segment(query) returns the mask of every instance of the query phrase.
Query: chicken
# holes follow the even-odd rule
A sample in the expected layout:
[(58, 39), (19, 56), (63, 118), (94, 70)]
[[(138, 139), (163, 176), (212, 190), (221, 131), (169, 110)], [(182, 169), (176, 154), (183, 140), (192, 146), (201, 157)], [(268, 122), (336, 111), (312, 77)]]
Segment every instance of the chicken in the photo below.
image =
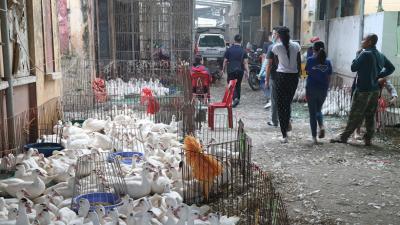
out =
[(209, 191), (212, 185), (213, 180), (220, 175), (223, 171), (223, 167), (221, 163), (216, 159), (212, 156), (204, 152), (200, 144), (195, 137), (191, 136), (187, 136), (184, 141), (185, 158), (187, 163), (191, 167), (192, 173), (195, 179), (199, 180), (203, 187), (203, 192), (204, 196), (208, 201)]

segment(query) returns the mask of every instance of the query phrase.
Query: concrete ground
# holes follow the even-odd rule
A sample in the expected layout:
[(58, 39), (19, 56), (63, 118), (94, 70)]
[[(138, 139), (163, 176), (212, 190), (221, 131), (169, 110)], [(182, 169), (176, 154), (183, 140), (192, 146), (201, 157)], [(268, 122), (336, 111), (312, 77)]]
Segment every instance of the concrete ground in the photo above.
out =
[[(264, 101), (261, 91), (255, 92), (250, 89), (245, 79), (242, 85), (242, 99), (240, 104), (234, 111), (234, 115), (244, 121), (246, 129), (253, 141), (253, 160), (265, 169), (273, 174), (276, 188), (283, 196), (289, 215), (292, 224), (400, 224), (400, 151), (398, 139), (386, 137), (377, 138), (372, 147), (366, 147), (353, 139), (350, 144), (329, 144), (329, 139), (335, 136), (344, 125), (346, 118), (326, 117), (327, 136), (321, 145), (311, 145), (307, 107), (298, 103), (294, 104), (292, 116), (293, 122), (293, 131), (290, 135), (290, 141), (287, 145), (279, 143), (280, 129), (268, 127), (269, 112), (263, 109)], [(226, 80), (221, 80), (212, 88), (212, 98), (219, 100), (223, 94)], [(399, 132), (391, 137), (400, 137)]]

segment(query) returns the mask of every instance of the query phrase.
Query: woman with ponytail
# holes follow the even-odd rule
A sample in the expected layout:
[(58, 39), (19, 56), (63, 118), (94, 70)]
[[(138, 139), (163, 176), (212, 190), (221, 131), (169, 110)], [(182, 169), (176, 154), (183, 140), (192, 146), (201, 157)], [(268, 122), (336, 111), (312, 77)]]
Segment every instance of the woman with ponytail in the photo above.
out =
[(313, 143), (317, 145), (317, 125), (319, 125), (320, 130), (319, 134), (319, 138), (325, 138), (325, 131), (323, 123), (323, 115), (321, 111), (323, 105), (326, 98), (329, 86), (330, 78), (331, 73), (332, 75), (332, 69), (331, 62), (327, 59), (327, 55), (325, 50), (325, 46), (322, 41), (314, 42), (313, 49), (313, 55), (307, 59), (306, 70), (308, 74), (306, 88), (306, 94), (307, 98), (310, 117), (310, 124), (312, 136)]
[(292, 130), (290, 121), (291, 113), (291, 104), (298, 84), (301, 65), (301, 61), (300, 52), (301, 48), (299, 44), (290, 40), (290, 30), (286, 27), (280, 27), (277, 32), (280, 43), (275, 44), (272, 50), (274, 64), (278, 64), (276, 78), (274, 78), (276, 94), (276, 105), (277, 103), (279, 121), (282, 134), (282, 143), (288, 143), (288, 138), (287, 133)]

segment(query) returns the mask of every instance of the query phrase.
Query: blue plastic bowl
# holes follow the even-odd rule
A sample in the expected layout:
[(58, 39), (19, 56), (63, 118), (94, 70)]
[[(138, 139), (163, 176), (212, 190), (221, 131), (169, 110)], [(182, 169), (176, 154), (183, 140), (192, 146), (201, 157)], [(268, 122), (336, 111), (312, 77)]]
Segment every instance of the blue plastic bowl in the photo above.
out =
[(39, 153), (45, 154), (43, 155), (46, 157), (50, 157), (55, 150), (60, 151), (64, 149), (65, 148), (61, 145), (57, 143), (32, 143), (24, 146), (24, 148), (26, 151), (31, 148), (33, 148), (38, 149)]
[(106, 212), (121, 205), (122, 205), (122, 201), (120, 197), (114, 194), (110, 193), (99, 192), (95, 192), (95, 193), (86, 194), (78, 196), (74, 199), (74, 210), (77, 212), (79, 209), (79, 204), (80, 199), (84, 198), (88, 200), (90, 204), (91, 205), (90, 210), (94, 211), (96, 207), (96, 205), (101, 205), (105, 207)]
[[(108, 162), (109, 161), (110, 161), (116, 157), (117, 156), (122, 156), (123, 158), (120, 162), (124, 164), (131, 165), (132, 163), (132, 157), (135, 155), (139, 156), (140, 158), (143, 157), (143, 153), (137, 152), (116, 152), (118, 153), (114, 153), (110, 154)], [(140, 159), (138, 159), (137, 162), (140, 162)]]

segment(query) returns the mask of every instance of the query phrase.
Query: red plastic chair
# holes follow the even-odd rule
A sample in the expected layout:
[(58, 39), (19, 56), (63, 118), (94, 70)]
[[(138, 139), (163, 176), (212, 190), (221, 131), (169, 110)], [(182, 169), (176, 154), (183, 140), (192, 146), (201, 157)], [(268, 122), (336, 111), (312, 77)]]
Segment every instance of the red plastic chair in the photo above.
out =
[(233, 128), (233, 119), (232, 106), (232, 102), (236, 85), (237, 84), (237, 80), (231, 80), (228, 85), (225, 91), (224, 96), (222, 102), (217, 102), (209, 104), (208, 109), (208, 124), (209, 126), (213, 131), (214, 127), (214, 113), (215, 109), (220, 108), (227, 108), (228, 112), (228, 118), (229, 128)]

